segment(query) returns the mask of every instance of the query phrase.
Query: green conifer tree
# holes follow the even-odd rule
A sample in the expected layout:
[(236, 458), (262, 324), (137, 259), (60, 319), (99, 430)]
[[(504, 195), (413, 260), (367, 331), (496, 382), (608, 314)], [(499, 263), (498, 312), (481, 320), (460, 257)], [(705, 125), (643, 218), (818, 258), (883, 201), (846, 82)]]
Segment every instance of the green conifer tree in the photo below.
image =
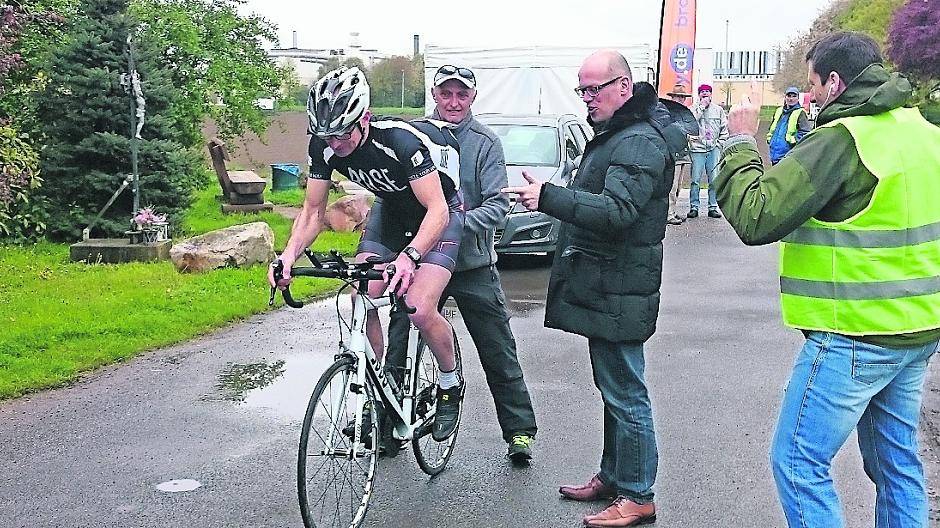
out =
[[(200, 158), (179, 134), (180, 127), (170, 109), (180, 94), (169, 80), (168, 71), (160, 69), (156, 47), (136, 38), (136, 23), (128, 13), (128, 0), (84, 0), (78, 10), (81, 16), (71, 21), (65, 44), (53, 57), (49, 82), (40, 98), (38, 111), (46, 140), (41, 156), (43, 191), (50, 203), (48, 235), (56, 239), (76, 239), (131, 171), (131, 141), (132, 129), (130, 97), (121, 83), (121, 74), (128, 71), (128, 34), (135, 39), (135, 60), (146, 102), (146, 118), (139, 142), (140, 206), (152, 206), (160, 213), (176, 213), (187, 205), (193, 189), (204, 181)], [(118, 236), (130, 226), (133, 195), (128, 189), (119, 197), (96, 227), (95, 235)]]

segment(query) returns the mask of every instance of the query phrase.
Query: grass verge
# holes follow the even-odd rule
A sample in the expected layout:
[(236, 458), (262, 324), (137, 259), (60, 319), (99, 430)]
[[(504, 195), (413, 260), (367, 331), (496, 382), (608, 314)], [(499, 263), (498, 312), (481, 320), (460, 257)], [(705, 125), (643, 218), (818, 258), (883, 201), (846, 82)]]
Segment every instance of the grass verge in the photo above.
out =
[[(222, 269), (202, 274), (179, 274), (170, 262), (89, 265), (69, 262), (67, 244), (42, 243), (32, 246), (0, 246), (0, 364), (0, 400), (34, 391), (67, 384), (83, 372), (132, 357), (146, 350), (178, 343), (267, 309), (267, 287), (264, 267), (260, 266), (244, 269)], [(182, 223), (182, 235), (189, 236), (228, 226), (255, 221), (266, 221), (275, 232), (275, 245), (280, 250), (285, 243), (292, 221), (274, 213), (243, 215), (221, 215), (214, 187), (200, 193)], [(335, 247), (347, 255), (354, 251), (359, 234), (324, 232), (313, 247), (319, 253)], [(292, 289), (297, 297), (308, 298), (333, 290), (336, 282), (319, 279), (310, 279), (296, 282)]]
[(370, 109), (374, 115), (387, 116), (399, 116), (422, 117), (425, 115), (423, 107), (374, 107)]
[[(280, 252), (286, 243), (293, 221), (275, 212), (266, 212), (247, 214), (223, 214), (220, 209), (220, 203), (217, 197), (218, 191), (215, 186), (211, 186), (197, 193), (196, 199), (182, 221), (181, 236), (186, 237), (202, 234), (214, 230), (235, 225), (259, 221), (268, 223), (275, 235), (275, 249)], [(354, 252), (358, 241), (359, 233), (339, 233), (325, 230), (318, 238), (314, 246), (314, 251), (323, 252), (329, 249), (336, 249), (348, 256)], [(302, 190), (279, 191), (271, 194), (283, 195), (285, 205), (295, 205), (290, 201), (296, 199), (302, 201)], [(331, 195), (331, 201), (340, 195)]]
[[(290, 189), (266, 192), (266, 199), (276, 205), (290, 206), (295, 207), (301, 207), (305, 197), (305, 189), (299, 188)], [(343, 193), (331, 192), (329, 198), (329, 204), (343, 196)]]

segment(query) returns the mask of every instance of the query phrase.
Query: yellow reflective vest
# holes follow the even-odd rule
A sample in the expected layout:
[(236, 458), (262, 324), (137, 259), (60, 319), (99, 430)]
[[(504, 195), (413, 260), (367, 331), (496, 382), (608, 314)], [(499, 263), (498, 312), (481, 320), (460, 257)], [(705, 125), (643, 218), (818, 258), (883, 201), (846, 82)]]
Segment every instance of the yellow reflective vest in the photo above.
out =
[(782, 311), (785, 324), (800, 329), (826, 331), (848, 335), (896, 335), (940, 328), (940, 129), (926, 121), (916, 109), (899, 108), (879, 115), (837, 119), (823, 126), (843, 125), (852, 135), (862, 163), (878, 180), (870, 203), (860, 212), (842, 222), (827, 222), (811, 219), (782, 240), (780, 255), (780, 278)]
[[(796, 144), (797, 140), (796, 136), (798, 129), (799, 118), (801, 113), (805, 113), (804, 109), (802, 107), (792, 110), (788, 117), (787, 128), (785, 136), (786, 142), (791, 146)], [(778, 107), (775, 113), (766, 138), (768, 144), (772, 139), (775, 131), (782, 116), (784, 109), (783, 107)]]

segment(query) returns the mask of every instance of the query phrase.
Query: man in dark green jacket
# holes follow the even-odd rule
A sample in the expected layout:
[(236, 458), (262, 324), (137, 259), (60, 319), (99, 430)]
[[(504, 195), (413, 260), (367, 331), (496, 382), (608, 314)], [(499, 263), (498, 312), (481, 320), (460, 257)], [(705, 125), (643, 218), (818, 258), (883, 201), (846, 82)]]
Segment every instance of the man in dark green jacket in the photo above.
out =
[(747, 101), (733, 109), (728, 119), (731, 136), (725, 145), (716, 185), (720, 207), (742, 240), (749, 245), (781, 241), (781, 307), (785, 324), (801, 330), (807, 338), (787, 386), (771, 451), (771, 460), (780, 499), (790, 527), (842, 527), (842, 511), (830, 475), (831, 460), (855, 428), (866, 472), (876, 486), (876, 526), (927, 527), (927, 504), (923, 470), (918, 455), (917, 436), (922, 390), (927, 363), (940, 340), (940, 209), (936, 204), (940, 191), (940, 130), (926, 122), (915, 109), (903, 108), (911, 93), (909, 81), (883, 68), (878, 44), (858, 33), (837, 33), (819, 40), (806, 56), (811, 93), (822, 106), (815, 130), (798, 143), (780, 163), (765, 171), (756, 147), (757, 108)]
[(614, 498), (614, 503), (598, 514), (583, 518), (588, 527), (624, 527), (654, 521), (653, 487), (658, 461), (650, 400), (644, 378), (644, 342), (654, 333), (659, 304), (665, 224), (676, 154), (686, 147), (686, 133), (676, 126), (649, 83), (633, 83), (627, 62), (617, 51), (601, 50), (586, 59), (579, 73), (578, 93), (588, 107), (589, 121), (597, 133), (586, 147), (578, 172), (570, 187), (543, 184), (523, 173), (530, 185), (508, 188), (527, 209), (543, 212), (562, 220), (548, 291), (545, 326), (587, 336), (595, 381), (604, 402), (604, 445), (599, 472), (584, 485), (560, 487), (560, 494), (569, 499), (583, 501)]

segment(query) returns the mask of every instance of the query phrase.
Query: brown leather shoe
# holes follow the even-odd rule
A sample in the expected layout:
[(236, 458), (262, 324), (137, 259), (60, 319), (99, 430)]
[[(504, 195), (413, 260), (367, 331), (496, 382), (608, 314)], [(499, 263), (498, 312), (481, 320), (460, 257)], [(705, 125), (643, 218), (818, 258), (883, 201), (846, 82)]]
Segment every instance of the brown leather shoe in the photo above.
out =
[(654, 503), (638, 504), (625, 497), (621, 496), (616, 498), (612, 504), (604, 510), (597, 514), (584, 517), (583, 521), (585, 526), (589, 528), (617, 528), (635, 526), (653, 523), (656, 519), (656, 512)]
[(604, 484), (595, 474), (586, 485), (568, 485), (559, 487), (559, 493), (566, 499), (585, 502), (609, 499), (615, 498), (617, 495), (616, 490)]

